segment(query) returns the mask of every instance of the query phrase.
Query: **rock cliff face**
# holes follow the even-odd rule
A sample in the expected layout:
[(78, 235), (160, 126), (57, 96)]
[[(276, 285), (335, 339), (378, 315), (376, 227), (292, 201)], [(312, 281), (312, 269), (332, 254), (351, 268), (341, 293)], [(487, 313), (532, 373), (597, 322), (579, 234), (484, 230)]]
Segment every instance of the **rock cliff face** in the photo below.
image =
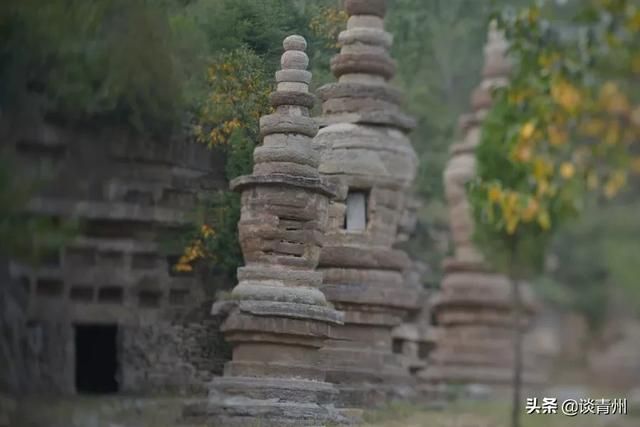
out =
[[(24, 125), (5, 116), (0, 123), (3, 147), (15, 162), (16, 169), (28, 179), (43, 180), (46, 184), (37, 189), (25, 213), (80, 221), (79, 231), (69, 244), (34, 266), (8, 259), (3, 280), (2, 340), (13, 342), (11, 355), (2, 355), (13, 360), (12, 378), (6, 384), (23, 391), (76, 393), (76, 359), (79, 344), (75, 326), (111, 326), (115, 328), (114, 358), (118, 361), (115, 375), (118, 390), (149, 393), (202, 389), (202, 380), (220, 368), (225, 353), (215, 337), (218, 320), (199, 321), (206, 318), (200, 306), (209, 299), (201, 276), (197, 274), (176, 273), (172, 268), (175, 256), (166, 253), (163, 242), (169, 232), (188, 223), (199, 200), (224, 187), (223, 158), (202, 146), (173, 139), (159, 140), (136, 137), (111, 128), (89, 130), (41, 121)], [(15, 349), (17, 336), (23, 340), (19, 354)], [(202, 342), (203, 334), (213, 338)]]

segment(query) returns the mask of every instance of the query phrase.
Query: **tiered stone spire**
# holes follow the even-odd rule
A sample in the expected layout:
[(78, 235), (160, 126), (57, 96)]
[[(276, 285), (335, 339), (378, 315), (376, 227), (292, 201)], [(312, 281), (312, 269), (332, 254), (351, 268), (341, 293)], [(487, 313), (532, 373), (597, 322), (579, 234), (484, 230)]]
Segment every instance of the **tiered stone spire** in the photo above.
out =
[(419, 291), (405, 284), (402, 273), (409, 264), (407, 254), (393, 248), (407, 200), (407, 193), (416, 173), (417, 159), (407, 134), (414, 126), (414, 120), (401, 111), (401, 94), (387, 83), (395, 73), (396, 66), (389, 53), (393, 37), (384, 30), (385, 0), (345, 0), (345, 7), (349, 17), (346, 30), (339, 34), (340, 53), (332, 59), (331, 68), (338, 81), (321, 87), (317, 92), (322, 101), (321, 129), (314, 140), (315, 147), (321, 152), (320, 173), (336, 182), (340, 190), (337, 198), (330, 206), (330, 225), (318, 268), (324, 275), (322, 290), (336, 308), (345, 312), (344, 326), (338, 327), (322, 352), (328, 381), (338, 384), (341, 404), (349, 406), (363, 406), (380, 403), (391, 396), (399, 384), (406, 384), (408, 375), (392, 352), (391, 330), (411, 312), (419, 309)]
[[(459, 123), (464, 142), (452, 145), (451, 158), (444, 173), (445, 191), (450, 212), (449, 216), (455, 251), (455, 255), (444, 263), (445, 276), (441, 285), (441, 291), (434, 303), (434, 310), (439, 328), (439, 338), (429, 366), (421, 375), (427, 386), (437, 384), (463, 383), (468, 384), (507, 385), (511, 382), (513, 361), (512, 342), (512, 308), (510, 284), (506, 277), (489, 270), (473, 242), (473, 221), (464, 185), (475, 176), (475, 148), (480, 142), (482, 122), (492, 104), (492, 90), (508, 81), (510, 66), (507, 54), (507, 42), (492, 23), (485, 49), (485, 62), (482, 81), (471, 97), (472, 112), (461, 117)], [(523, 307), (530, 317), (535, 311), (535, 301), (529, 288), (523, 285)], [(533, 370), (533, 364), (526, 360), (524, 380), (529, 383), (539, 382), (543, 377)]]
[(328, 218), (328, 202), (333, 192), (320, 178), (317, 170), (319, 159), (311, 146), (311, 138), (317, 133), (317, 124), (308, 116), (315, 99), (308, 91), (311, 75), (307, 70), (306, 40), (299, 36), (288, 36), (283, 43), (285, 51), (281, 59), (282, 70), (276, 72), (277, 88), (270, 99), (275, 112), (260, 119), (262, 145), (254, 150), (254, 174), (238, 178), (231, 183), (232, 188), (242, 194), (242, 209), (238, 228), (245, 266), (238, 269), (238, 284), (231, 293), (235, 304), (222, 328), (226, 339), (233, 347), (232, 359), (225, 368), (224, 376), (213, 381), (209, 402), (204, 406), (190, 408), (191, 418), (198, 417), (226, 426), (245, 426), (259, 421), (261, 426), (315, 426), (343, 421), (330, 404), (335, 393), (333, 386), (324, 382), (325, 374), (318, 366), (318, 352), (331, 327), (341, 323), (342, 315), (328, 305), (326, 298), (318, 288), (322, 280), (322, 273), (315, 271)]

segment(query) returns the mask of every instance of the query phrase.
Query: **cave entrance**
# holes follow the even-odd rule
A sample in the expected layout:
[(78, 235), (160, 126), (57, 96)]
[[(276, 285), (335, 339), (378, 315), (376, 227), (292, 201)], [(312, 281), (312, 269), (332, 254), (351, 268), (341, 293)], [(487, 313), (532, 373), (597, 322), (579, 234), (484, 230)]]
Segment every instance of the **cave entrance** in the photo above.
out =
[(116, 377), (118, 368), (117, 345), (117, 339), (118, 329), (117, 325), (104, 325), (80, 324), (75, 326), (75, 382), (77, 392), (85, 394), (99, 394), (116, 393), (119, 389)]

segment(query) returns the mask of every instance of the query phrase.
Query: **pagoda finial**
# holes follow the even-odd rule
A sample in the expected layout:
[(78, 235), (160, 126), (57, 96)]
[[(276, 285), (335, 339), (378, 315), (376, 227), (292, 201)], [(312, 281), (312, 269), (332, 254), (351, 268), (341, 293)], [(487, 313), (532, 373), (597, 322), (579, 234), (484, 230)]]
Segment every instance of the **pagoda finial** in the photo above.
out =
[(340, 81), (373, 81), (377, 79), (383, 81), (389, 80), (395, 75), (396, 65), (389, 53), (392, 42), (392, 35), (384, 30), (384, 16), (386, 12), (386, 0), (346, 0), (345, 8), (349, 18), (347, 22), (347, 29), (339, 34), (338, 40), (341, 46), (341, 52), (331, 60), (331, 70)]
[(315, 102), (315, 96), (309, 92), (309, 84), (311, 80), (311, 73), (306, 70), (309, 60), (305, 52), (307, 43), (301, 35), (291, 35), (284, 40), (283, 45), (285, 50), (281, 57), (281, 70), (276, 72), (277, 89), (270, 95), (270, 102), (276, 111), (260, 118), (260, 130), (263, 140), (261, 146), (254, 151), (254, 175), (286, 175), (317, 179), (319, 175), (317, 170), (319, 161), (318, 154), (311, 148), (311, 138), (315, 136), (318, 130), (317, 123), (310, 116), (310, 110)]
[(483, 76), (484, 80), (498, 80), (494, 83), (502, 84), (508, 79), (511, 69), (511, 65), (508, 56), (508, 43), (505, 36), (504, 31), (499, 28), (497, 22), (494, 20), (490, 22), (486, 44), (484, 48), (484, 63)]

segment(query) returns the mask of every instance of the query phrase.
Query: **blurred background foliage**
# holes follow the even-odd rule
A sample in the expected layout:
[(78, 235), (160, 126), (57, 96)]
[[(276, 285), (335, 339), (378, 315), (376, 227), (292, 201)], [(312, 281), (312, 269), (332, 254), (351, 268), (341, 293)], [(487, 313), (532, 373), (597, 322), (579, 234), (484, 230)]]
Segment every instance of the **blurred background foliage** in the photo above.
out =
[(23, 212), (29, 201), (31, 196), (40, 183), (33, 180), (14, 179), (19, 172), (12, 164), (10, 156), (0, 156), (0, 258), (12, 257), (26, 262), (37, 263), (46, 258), (51, 252), (67, 242), (75, 235), (79, 225), (73, 221), (54, 217), (48, 218), (27, 215)]
[[(497, 91), (493, 108), (485, 121), (481, 143), (477, 149), (478, 179), (472, 183), (470, 195), (476, 219), (476, 237), (489, 259), (520, 242), (528, 244), (516, 250), (516, 270), (529, 270), (525, 276), (540, 282), (540, 288), (549, 301), (584, 315), (593, 331), (598, 331), (609, 313), (624, 318), (623, 311), (637, 312), (638, 303), (636, 258), (640, 250), (637, 231), (638, 176), (634, 176), (640, 126), (637, 85), (633, 84), (640, 72), (637, 32), (640, 27), (640, 4), (634, 0), (595, 0), (582, 2), (577, 1), (547, 2), (521, 10), (502, 8), (498, 18), (506, 33), (514, 65), (510, 83)], [(553, 243), (548, 253), (550, 238)]]
[[(339, 0), (47, 0), (5, 0), (0, 3), (0, 114), (39, 115), (51, 120), (78, 126), (126, 126), (134, 132), (151, 134), (159, 138), (178, 134), (226, 153), (228, 180), (251, 170), (251, 151), (257, 142), (258, 116), (267, 112), (267, 98), (279, 60), (282, 39), (291, 32), (306, 36), (315, 87), (332, 80), (328, 62), (336, 50), (335, 35), (345, 24)], [(446, 211), (443, 199), (442, 173), (449, 156), (448, 148), (458, 137), (456, 126), (459, 115), (469, 109), (469, 93), (479, 83), (488, 21), (492, 10), (528, 4), (523, 0), (390, 0), (387, 28), (394, 36), (393, 55), (399, 65), (395, 83), (405, 92), (407, 108), (419, 121), (412, 138), (421, 163), (415, 190), (422, 203), (416, 235), (408, 246), (415, 258), (425, 260), (434, 272), (432, 283), (439, 283), (441, 259), (449, 252)], [(639, 293), (635, 278), (640, 275), (639, 252), (634, 250), (640, 225), (633, 197), (608, 208), (595, 206), (588, 217), (563, 231), (553, 246), (552, 262), (539, 287), (551, 302), (586, 314), (595, 327), (604, 317), (612, 294), (602, 285), (615, 286), (625, 296)], [(238, 196), (223, 191), (194, 215), (196, 224), (174, 242), (185, 247), (182, 265), (186, 269), (198, 260), (232, 277), (241, 259), (236, 239)], [(9, 194), (18, 173), (0, 181), (0, 194)]]

